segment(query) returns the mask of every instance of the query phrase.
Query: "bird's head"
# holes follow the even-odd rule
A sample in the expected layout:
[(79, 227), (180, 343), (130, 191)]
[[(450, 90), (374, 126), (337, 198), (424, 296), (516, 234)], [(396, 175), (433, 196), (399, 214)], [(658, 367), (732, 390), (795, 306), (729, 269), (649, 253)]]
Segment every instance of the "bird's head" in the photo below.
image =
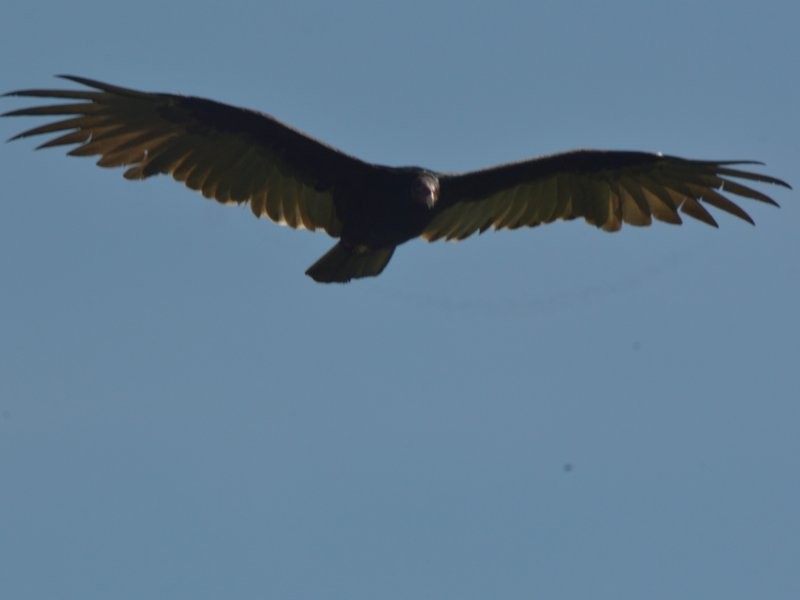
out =
[(439, 182), (437, 177), (431, 173), (423, 172), (417, 175), (413, 181), (411, 190), (413, 202), (425, 205), (428, 209), (432, 209), (435, 205), (439, 196)]

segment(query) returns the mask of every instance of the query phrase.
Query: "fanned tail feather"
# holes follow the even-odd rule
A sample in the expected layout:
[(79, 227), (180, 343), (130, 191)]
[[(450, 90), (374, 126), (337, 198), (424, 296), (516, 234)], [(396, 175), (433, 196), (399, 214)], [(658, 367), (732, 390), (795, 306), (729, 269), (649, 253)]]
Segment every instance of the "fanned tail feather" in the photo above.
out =
[(380, 275), (392, 256), (395, 247), (375, 249), (360, 245), (354, 246), (343, 242), (339, 242), (308, 269), (305, 273), (316, 281), (323, 283), (345, 283), (353, 279)]

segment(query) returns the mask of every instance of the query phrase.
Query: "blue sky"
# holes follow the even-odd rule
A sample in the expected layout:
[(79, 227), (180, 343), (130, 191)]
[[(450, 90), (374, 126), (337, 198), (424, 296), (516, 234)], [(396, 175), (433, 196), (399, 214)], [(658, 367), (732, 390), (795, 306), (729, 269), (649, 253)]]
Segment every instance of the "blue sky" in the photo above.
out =
[[(797, 371), (800, 360), (798, 192), (770, 188), (781, 209), (748, 203), (756, 228), (717, 212), (719, 231), (697, 222), (605, 234), (581, 223), (560, 223), (527, 231), (488, 233), (459, 244), (412, 242), (400, 248), (383, 276), (342, 286), (320, 286), (302, 274), (333, 242), (323, 235), (292, 231), (252, 217), (247, 209), (220, 207), (164, 178), (135, 183), (57, 151), (32, 153), (32, 143), (0, 144), (4, 189), (0, 210), (0, 596), (7, 598), (308, 598), (791, 599), (800, 597), (800, 417)], [(795, 2), (394, 2), (28, 2), (5, 0), (0, 31), (0, 88), (51, 87), (56, 73), (72, 73), (148, 90), (188, 93), (261, 110), (369, 161), (461, 171), (578, 147), (661, 151), (695, 158), (763, 160), (764, 171), (800, 186), (800, 80), (797, 75), (799, 9)], [(2, 119), (0, 135), (6, 139), (34, 121)], [(3, 98), (3, 111), (25, 104)]]

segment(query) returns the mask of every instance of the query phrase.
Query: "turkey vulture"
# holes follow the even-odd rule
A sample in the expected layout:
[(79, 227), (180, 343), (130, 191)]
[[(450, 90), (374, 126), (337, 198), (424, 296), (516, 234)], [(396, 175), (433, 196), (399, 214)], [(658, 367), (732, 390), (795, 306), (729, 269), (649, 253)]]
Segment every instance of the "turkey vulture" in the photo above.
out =
[(460, 240), (487, 229), (530, 227), (560, 219), (582, 218), (605, 231), (618, 231), (624, 222), (645, 227), (655, 219), (680, 225), (679, 211), (713, 226), (718, 226), (703, 204), (710, 205), (753, 223), (748, 214), (721, 192), (777, 205), (770, 197), (735, 180), (753, 181), (790, 187), (782, 180), (740, 168), (753, 161), (703, 161), (643, 152), (578, 150), (461, 174), (445, 174), (418, 167), (389, 167), (365, 162), (313, 139), (264, 114), (200, 98), (132, 90), (76, 76), (60, 76), (90, 89), (69, 90), (33, 89), (11, 92), (5, 95), (59, 99), (66, 102), (10, 111), (4, 116), (60, 116), (58, 120), (25, 131), (10, 139), (59, 133), (38, 148), (77, 144), (68, 154), (76, 156), (99, 155), (98, 165), (106, 167), (126, 166), (126, 179), (141, 179), (163, 173), (222, 203), (249, 203), (253, 213), (294, 228), (321, 229), (340, 241), (305, 272), (318, 282), (343, 282), (382, 273), (397, 245), (419, 236), (427, 240)]

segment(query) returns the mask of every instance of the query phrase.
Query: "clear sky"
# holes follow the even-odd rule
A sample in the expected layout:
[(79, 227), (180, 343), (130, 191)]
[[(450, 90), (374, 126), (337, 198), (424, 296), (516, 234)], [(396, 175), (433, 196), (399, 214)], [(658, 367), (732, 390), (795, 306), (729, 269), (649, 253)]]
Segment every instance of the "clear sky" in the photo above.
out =
[[(294, 599), (800, 599), (800, 236), (799, 192), (770, 188), (781, 209), (744, 201), (757, 227), (717, 212), (719, 231), (695, 221), (606, 234), (579, 222), (478, 236), (460, 244), (412, 242), (400, 248), (383, 276), (342, 286), (321, 286), (302, 274), (333, 242), (324, 235), (293, 231), (203, 199), (165, 177), (132, 184), (113, 172), (24, 141), (0, 145), (3, 187), (0, 228), (0, 597), (11, 599), (273, 598)], [(698, 158), (763, 160), (765, 171), (800, 187), (800, 87), (797, 1), (365, 2), (55, 1), (4, 0), (0, 30), (0, 89), (61, 86), (50, 75), (67, 72), (148, 90), (194, 94), (263, 110), (350, 153), (377, 162), (458, 171), (579, 147), (651, 150)], [(37, 120), (1, 119), (4, 140)], [(4, 98), (0, 110), (11, 110), (28, 102)]]

